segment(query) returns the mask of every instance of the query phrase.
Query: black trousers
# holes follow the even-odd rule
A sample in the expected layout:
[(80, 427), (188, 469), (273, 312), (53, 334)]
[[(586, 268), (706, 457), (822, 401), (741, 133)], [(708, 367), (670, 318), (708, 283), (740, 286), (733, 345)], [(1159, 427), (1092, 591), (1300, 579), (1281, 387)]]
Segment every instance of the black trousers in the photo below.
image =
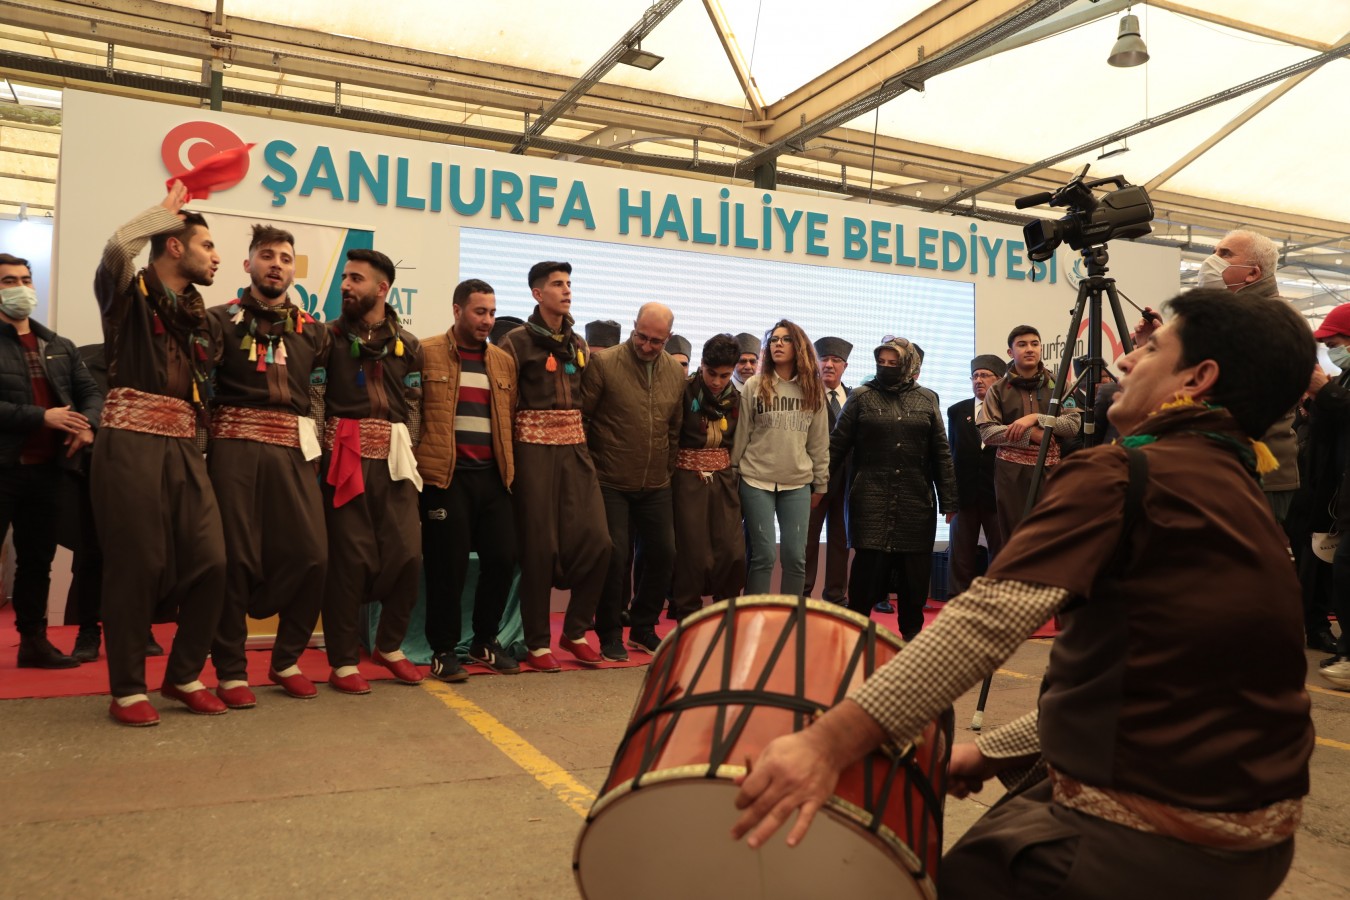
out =
[(513, 505), (496, 466), (485, 468), (456, 468), (446, 489), (426, 484), (420, 498), (422, 526), (422, 554), (426, 593), (425, 634), (434, 654), (453, 652), (461, 638), (462, 600), (471, 551), (478, 553), (479, 571), (473, 606), (473, 639), (476, 644), (495, 642), (508, 598), (517, 559)]
[(642, 565), (630, 614), (632, 627), (647, 628), (655, 626), (671, 584), (675, 551), (672, 493), (670, 486), (642, 491), (623, 491), (603, 486), (601, 490), (610, 537), (611, 551), (608, 573), (596, 615), (596, 631), (602, 642), (617, 639), (623, 634), (620, 616), (627, 593), (625, 558), (630, 541), (630, 526), (641, 546)]
[(12, 525), (16, 564), (13, 595), (17, 631), (23, 636), (44, 634), (47, 624), (46, 617), (51, 565), (56, 550), (61, 472), (55, 461), (48, 463), (0, 467), (0, 541)]
[(822, 598), (828, 601), (840, 603), (846, 600), (848, 587), (849, 548), (846, 535), (845, 510), (848, 492), (839, 486), (832, 486), (823, 501), (811, 510), (807, 533), (804, 594), (811, 596), (816, 585), (821, 527), (828, 523), (825, 575)]
[(892, 584), (896, 585), (898, 626), (902, 636), (908, 641), (917, 635), (923, 626), (923, 608), (927, 598), (932, 566), (932, 552), (891, 552), (855, 548), (850, 581), (849, 609), (868, 617), (874, 605), (886, 597)]
[(976, 573), (980, 530), (985, 532), (991, 563), (1004, 543), (996, 506), (973, 505), (959, 510), (953, 521), (950, 534), (948, 597), (954, 597), (968, 589)]
[(72, 551), (72, 575), (67, 597), (64, 624), (78, 624), (82, 631), (97, 630), (101, 620), (103, 560), (95, 525), (88, 474), (66, 470), (62, 482), (61, 523), (58, 532), (58, 543)]

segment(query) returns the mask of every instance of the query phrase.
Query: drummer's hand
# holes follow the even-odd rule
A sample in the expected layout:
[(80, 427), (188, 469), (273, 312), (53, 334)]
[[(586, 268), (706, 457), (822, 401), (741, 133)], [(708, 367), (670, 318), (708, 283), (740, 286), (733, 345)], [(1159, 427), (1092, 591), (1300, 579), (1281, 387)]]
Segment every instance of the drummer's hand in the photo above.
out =
[(948, 793), (958, 799), (966, 797), (970, 794), (980, 792), (985, 781), (997, 774), (997, 764), (982, 754), (974, 742), (954, 745), (951, 753), (948, 777)]
[(813, 733), (817, 729), (809, 729), (778, 738), (768, 744), (755, 762), (752, 772), (736, 780), (741, 789), (735, 800), (736, 809), (745, 810), (732, 829), (732, 837), (737, 840), (749, 833), (748, 843), (751, 848), (759, 848), (787, 821), (795, 810), (801, 810), (787, 838), (788, 846), (796, 846), (805, 835), (816, 813), (832, 794), (843, 767), (833, 763), (825, 748)]

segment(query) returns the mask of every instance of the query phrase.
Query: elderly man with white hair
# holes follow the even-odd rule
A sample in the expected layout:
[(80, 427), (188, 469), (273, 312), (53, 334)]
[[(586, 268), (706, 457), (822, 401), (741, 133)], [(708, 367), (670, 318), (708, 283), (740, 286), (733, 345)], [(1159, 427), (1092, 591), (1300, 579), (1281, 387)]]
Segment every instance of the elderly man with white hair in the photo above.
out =
[[(1223, 290), (1282, 302), (1275, 277), (1279, 254), (1277, 245), (1267, 236), (1250, 230), (1240, 229), (1227, 233), (1200, 266), (1197, 287)], [(1283, 525), (1300, 485), (1296, 438), (1293, 428), (1295, 412), (1291, 409), (1288, 414), (1275, 422), (1263, 438), (1279, 465), (1278, 469), (1263, 476), (1263, 489), (1276, 519)], [(1136, 344), (1145, 342), (1160, 322), (1151, 310), (1147, 310), (1133, 337)]]

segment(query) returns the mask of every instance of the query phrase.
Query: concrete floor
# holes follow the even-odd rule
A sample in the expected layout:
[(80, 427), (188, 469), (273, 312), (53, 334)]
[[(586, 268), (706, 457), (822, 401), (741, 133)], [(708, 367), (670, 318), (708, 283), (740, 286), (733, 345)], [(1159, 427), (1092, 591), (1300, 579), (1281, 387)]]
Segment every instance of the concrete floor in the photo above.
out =
[[(548, 788), (480, 734), (485, 717), (450, 708), (434, 691), (379, 681), (369, 697), (346, 697), (322, 687), (317, 701), (291, 701), (274, 688), (263, 688), (257, 709), (197, 718), (166, 702), (160, 727), (140, 730), (115, 727), (106, 718), (107, 697), (5, 701), (0, 711), (0, 898), (95, 897), (359, 897), (417, 895), (554, 899), (578, 896), (569, 864), (582, 818), (566, 802), (566, 786)], [(645, 669), (475, 678), (452, 689), (531, 745), (517, 752), (543, 754), (592, 793), (601, 787)], [(1350, 900), (1350, 694), (1328, 691), (1309, 673), (1319, 744), (1312, 760), (1313, 781), (1292, 871), (1278, 897)], [(1013, 719), (1033, 705), (1050, 644), (1029, 641), (994, 680), (985, 727)], [(994, 785), (976, 799), (947, 802), (947, 843), (959, 837), (1001, 793)], [(957, 704), (957, 740), (968, 739), (974, 692)]]

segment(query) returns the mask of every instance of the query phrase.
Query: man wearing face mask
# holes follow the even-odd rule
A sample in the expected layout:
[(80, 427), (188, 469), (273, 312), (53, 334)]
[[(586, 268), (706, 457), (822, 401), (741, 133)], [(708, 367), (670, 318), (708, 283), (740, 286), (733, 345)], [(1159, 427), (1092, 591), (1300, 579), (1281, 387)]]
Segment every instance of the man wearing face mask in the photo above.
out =
[(13, 524), (16, 561), (13, 601), (20, 641), (17, 659), (18, 667), (69, 668), (80, 663), (55, 648), (46, 637), (46, 615), (51, 566), (57, 542), (58, 492), (62, 460), (71, 458), (91, 442), (102, 406), (102, 394), (73, 343), (30, 318), (37, 304), (29, 261), (0, 252), (0, 536)]
[[(1268, 236), (1240, 228), (1228, 233), (1218, 242), (1213, 253), (1201, 262), (1197, 284), (1201, 288), (1222, 290), (1282, 302), (1276, 280), (1279, 250)], [(1262, 438), (1279, 464), (1278, 469), (1263, 476), (1263, 490), (1277, 520), (1283, 524), (1300, 484), (1297, 456), (1298, 449), (1294, 428), (1295, 414), (1292, 410), (1276, 421)], [(1162, 321), (1155, 313), (1146, 307), (1144, 317), (1137, 325), (1133, 336), (1136, 345), (1143, 344)]]

